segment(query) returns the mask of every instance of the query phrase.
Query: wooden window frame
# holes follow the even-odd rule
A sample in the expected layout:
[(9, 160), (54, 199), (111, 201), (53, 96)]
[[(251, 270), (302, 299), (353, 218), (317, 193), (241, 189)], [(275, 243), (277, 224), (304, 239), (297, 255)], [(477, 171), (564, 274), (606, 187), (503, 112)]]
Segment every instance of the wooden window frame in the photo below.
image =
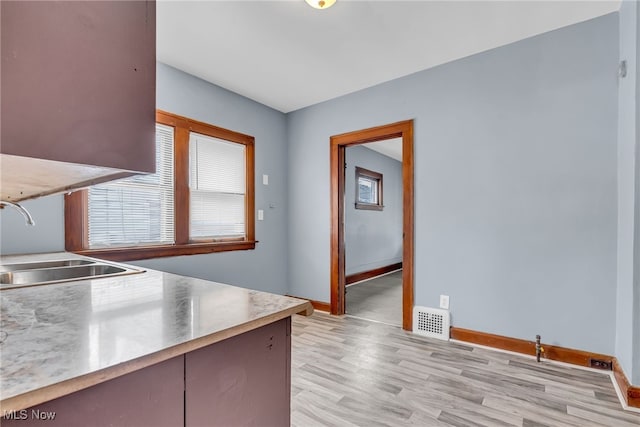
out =
[[(355, 166), (355, 209), (370, 210), (382, 211), (384, 207), (383, 202), (383, 174)], [(359, 181), (360, 177), (363, 177), (377, 181), (377, 192), (378, 198), (377, 203), (365, 203), (359, 201)]]
[[(256, 242), (255, 237), (255, 137), (232, 131), (163, 111), (157, 110), (155, 122), (174, 127), (174, 203), (175, 243), (139, 246), (90, 249), (88, 241), (88, 190), (79, 190), (65, 196), (65, 250), (78, 254), (116, 261), (125, 261), (229, 251), (255, 249)], [(244, 145), (246, 150), (246, 171), (245, 238), (193, 239), (189, 238), (190, 206), (189, 177), (189, 132), (193, 132)]]

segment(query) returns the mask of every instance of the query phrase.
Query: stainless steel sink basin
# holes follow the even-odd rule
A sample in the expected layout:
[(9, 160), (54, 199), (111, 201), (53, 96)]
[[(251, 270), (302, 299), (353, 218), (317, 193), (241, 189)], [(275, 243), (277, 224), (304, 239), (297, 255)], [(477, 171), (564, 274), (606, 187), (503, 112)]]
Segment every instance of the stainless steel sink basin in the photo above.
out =
[(70, 259), (68, 260), (38, 262), (24, 263), (10, 264), (0, 265), (0, 272), (16, 271), (21, 270), (28, 270), (48, 268), (59, 267), (75, 266), (80, 265), (95, 264), (95, 261), (86, 260), (78, 259)]
[(73, 259), (68, 260), (10, 264), (0, 265), (0, 289), (4, 290), (13, 288), (79, 280), (94, 279), (129, 274), (140, 273), (144, 271), (126, 266), (89, 260)]

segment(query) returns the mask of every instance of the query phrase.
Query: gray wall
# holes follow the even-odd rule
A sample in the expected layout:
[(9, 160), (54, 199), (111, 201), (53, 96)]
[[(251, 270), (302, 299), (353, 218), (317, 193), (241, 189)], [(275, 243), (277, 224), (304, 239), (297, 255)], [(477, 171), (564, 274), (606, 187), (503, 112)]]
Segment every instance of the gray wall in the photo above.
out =
[(633, 352), (633, 373), (630, 377), (632, 384), (636, 385), (640, 384), (640, 70), (637, 68), (640, 63), (640, 5), (636, 1), (636, 66), (635, 70), (636, 84), (636, 159), (635, 170), (636, 170), (635, 209), (634, 276), (634, 284), (633, 284), (635, 296), (634, 315), (634, 336), (635, 336)]
[(289, 176), (314, 176), (316, 180), (289, 180), (290, 256), (289, 280), (292, 294), (324, 301), (329, 301), (329, 136), (406, 119), (415, 119), (415, 203), (416, 232), (415, 305), (437, 307), (439, 294), (450, 295), (453, 325), (530, 340), (539, 333), (547, 343), (611, 354), (614, 350), (616, 269), (616, 174), (618, 15), (612, 14), (450, 63), (291, 113), (288, 125)]
[(36, 225), (32, 227), (25, 224), (25, 220), (17, 211), (7, 208), (0, 210), (0, 254), (19, 254), (64, 251), (64, 200), (62, 195), (55, 195), (27, 201), (21, 203), (32, 215)]
[(637, 124), (638, 120), (637, 87), (637, 65), (636, 50), (638, 46), (638, 8), (636, 1), (622, 1), (619, 17), (620, 27), (620, 59), (628, 61), (628, 77), (620, 79), (618, 89), (618, 220), (618, 241), (616, 335), (615, 353), (626, 373), (635, 385), (640, 381), (640, 365), (637, 359), (640, 355), (640, 351), (635, 350), (636, 362), (633, 361), (634, 347), (639, 345), (640, 327), (634, 325), (634, 316), (640, 315), (640, 306), (637, 300), (640, 290), (634, 284), (640, 280), (637, 261), (640, 254), (637, 247), (639, 238), (634, 238), (634, 228), (637, 233), (640, 223), (636, 217), (639, 210), (637, 193), (640, 189), (637, 176), (639, 166), (636, 162), (637, 148)]
[[(150, 268), (282, 294), (287, 293), (287, 255), (286, 134), (286, 118), (284, 114), (160, 63), (157, 67), (157, 108), (250, 135), (255, 136), (256, 184), (256, 209), (265, 209), (265, 221), (256, 221), (256, 235), (259, 242), (254, 251), (239, 251), (148, 260), (131, 263)], [(0, 213), (2, 224), (2, 254), (64, 251), (63, 196), (50, 196), (23, 204), (31, 210), (38, 226), (27, 229), (19, 213), (7, 210)], [(269, 186), (262, 186), (262, 174), (269, 174)]]
[[(346, 148), (345, 212), (345, 271), (347, 275), (370, 270), (380, 267), (402, 262), (402, 163), (363, 146), (353, 146)], [(355, 209), (355, 166), (371, 170), (383, 174), (383, 197), (384, 209), (380, 211)]]
[[(265, 221), (256, 221), (256, 237), (259, 242), (254, 251), (239, 251), (139, 261), (135, 264), (155, 269), (261, 290), (287, 294), (287, 225), (286, 118), (284, 114), (161, 63), (157, 67), (157, 108), (225, 128), (255, 136), (256, 208), (265, 210)], [(269, 174), (269, 186), (262, 185), (262, 174)], [(276, 207), (270, 208), (270, 203)]]

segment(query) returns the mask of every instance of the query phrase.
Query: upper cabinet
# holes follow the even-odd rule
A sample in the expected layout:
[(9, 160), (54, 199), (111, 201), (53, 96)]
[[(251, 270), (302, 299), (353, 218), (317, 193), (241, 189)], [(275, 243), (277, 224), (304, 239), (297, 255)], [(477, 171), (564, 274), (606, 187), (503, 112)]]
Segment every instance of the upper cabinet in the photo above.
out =
[(64, 191), (139, 173), (153, 173), (155, 169), (155, 1), (4, 1), (0, 2), (1, 38), (1, 81), (0, 200), (16, 201)]

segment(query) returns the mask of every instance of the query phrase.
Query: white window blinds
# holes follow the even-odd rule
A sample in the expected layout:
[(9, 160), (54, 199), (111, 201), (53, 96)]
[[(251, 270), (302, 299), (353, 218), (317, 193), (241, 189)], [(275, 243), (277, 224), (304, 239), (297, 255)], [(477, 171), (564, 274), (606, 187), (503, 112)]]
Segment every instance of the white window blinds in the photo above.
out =
[(231, 142), (191, 132), (189, 144), (190, 158), (190, 238), (195, 239), (245, 237), (246, 159), (246, 147), (242, 144)]
[(122, 247), (156, 244), (174, 244), (174, 188), (173, 155), (174, 128), (156, 123), (156, 166), (158, 171), (154, 174), (137, 176), (91, 187), (88, 192), (88, 209), (89, 221), (88, 230), (89, 248)]

